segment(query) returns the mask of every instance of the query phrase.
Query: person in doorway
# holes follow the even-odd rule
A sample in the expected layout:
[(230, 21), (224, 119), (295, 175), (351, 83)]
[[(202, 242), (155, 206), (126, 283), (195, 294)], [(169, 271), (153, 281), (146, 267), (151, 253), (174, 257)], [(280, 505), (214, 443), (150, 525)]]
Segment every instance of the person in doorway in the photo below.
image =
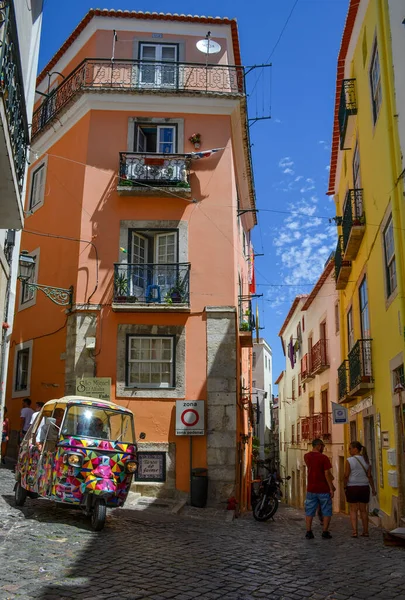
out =
[(35, 421), (41, 410), (44, 405), (44, 402), (36, 402), (35, 408), (36, 406), (36, 410), (37, 411), (33, 412), (31, 419), (30, 424), (31, 426)]
[(23, 407), (20, 413), (20, 430), (19, 443), (21, 443), (24, 437), (30, 426), (32, 416), (34, 412), (31, 406), (31, 399), (25, 398), (23, 401)]
[(306, 500), (305, 501), (306, 527), (306, 539), (313, 539), (312, 524), (313, 519), (316, 514), (319, 504), (321, 508), (323, 519), (323, 525), (322, 538), (329, 539), (332, 537), (329, 531), (329, 527), (332, 514), (332, 501), (334, 494), (334, 490), (332, 474), (331, 470), (332, 466), (328, 457), (322, 453), (325, 445), (322, 440), (317, 438), (312, 441), (312, 451), (305, 454), (304, 458), (307, 468), (308, 476)]
[(349, 503), (351, 524), (352, 528), (352, 537), (358, 538), (358, 521), (357, 516), (359, 511), (363, 529), (361, 537), (369, 537), (367, 507), (370, 497), (370, 486), (374, 497), (376, 495), (376, 491), (371, 471), (371, 467), (365, 447), (359, 441), (352, 441), (349, 447), (350, 457), (345, 461), (344, 486), (347, 502)]
[(5, 456), (6, 456), (10, 430), (9, 420), (7, 416), (7, 407), (4, 407), (4, 412), (2, 432), (1, 453), (1, 458), (2, 464), (5, 464)]

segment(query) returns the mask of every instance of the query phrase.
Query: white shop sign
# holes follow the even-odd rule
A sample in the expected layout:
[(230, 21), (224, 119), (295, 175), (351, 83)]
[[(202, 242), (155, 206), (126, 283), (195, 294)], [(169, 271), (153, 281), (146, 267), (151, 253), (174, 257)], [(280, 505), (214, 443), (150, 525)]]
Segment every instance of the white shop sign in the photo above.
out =
[(366, 409), (371, 407), (373, 404), (373, 400), (372, 396), (371, 396), (364, 399), (359, 402), (354, 406), (350, 408), (350, 414), (351, 416), (360, 412), (361, 412)]

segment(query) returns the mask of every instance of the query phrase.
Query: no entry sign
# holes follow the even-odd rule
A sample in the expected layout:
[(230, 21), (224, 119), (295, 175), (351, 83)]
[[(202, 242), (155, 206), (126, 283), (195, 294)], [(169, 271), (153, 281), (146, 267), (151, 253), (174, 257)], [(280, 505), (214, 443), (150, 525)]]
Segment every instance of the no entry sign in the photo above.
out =
[(193, 436), (200, 435), (204, 435), (205, 432), (204, 427), (204, 401), (187, 401), (180, 400), (182, 401), (176, 401), (176, 435), (181, 435), (185, 436), (189, 435)]

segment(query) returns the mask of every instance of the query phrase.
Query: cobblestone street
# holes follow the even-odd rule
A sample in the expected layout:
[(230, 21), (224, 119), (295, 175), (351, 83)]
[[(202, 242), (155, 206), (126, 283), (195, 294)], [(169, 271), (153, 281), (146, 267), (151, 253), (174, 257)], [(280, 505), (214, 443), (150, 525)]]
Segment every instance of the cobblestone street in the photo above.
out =
[(302, 512), (282, 506), (273, 521), (258, 524), (250, 516), (229, 522), (224, 519), (190, 518), (190, 513), (174, 515), (152, 507), (144, 511), (125, 509), (110, 512), (104, 531), (92, 533), (89, 522), (80, 512), (58, 508), (44, 500), (27, 500), (24, 509), (15, 508), (13, 492), (14, 478), (10, 470), (3, 468), (0, 472), (1, 560), (0, 573), (0, 599), (53, 599), (140, 599), (161, 600), (172, 598), (185, 600), (195, 598), (207, 599), (246, 600), (256, 598), (298, 600), (306, 598), (316, 600), (369, 599), (373, 598), (405, 600), (405, 548), (384, 547), (381, 532), (373, 528), (369, 539), (351, 539), (348, 519), (343, 516), (334, 517), (332, 525), (333, 540), (321, 540), (319, 524), (314, 527), (315, 540), (304, 540), (304, 524)]

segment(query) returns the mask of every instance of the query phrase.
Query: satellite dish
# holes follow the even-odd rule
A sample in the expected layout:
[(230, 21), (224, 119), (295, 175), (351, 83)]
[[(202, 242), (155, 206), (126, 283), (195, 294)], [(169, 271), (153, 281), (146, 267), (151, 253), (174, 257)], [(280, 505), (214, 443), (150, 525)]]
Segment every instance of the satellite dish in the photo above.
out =
[(219, 52), (220, 52), (221, 48), (220, 44), (212, 40), (208, 39), (200, 39), (196, 44), (197, 49), (201, 52), (207, 54), (215, 54)]

